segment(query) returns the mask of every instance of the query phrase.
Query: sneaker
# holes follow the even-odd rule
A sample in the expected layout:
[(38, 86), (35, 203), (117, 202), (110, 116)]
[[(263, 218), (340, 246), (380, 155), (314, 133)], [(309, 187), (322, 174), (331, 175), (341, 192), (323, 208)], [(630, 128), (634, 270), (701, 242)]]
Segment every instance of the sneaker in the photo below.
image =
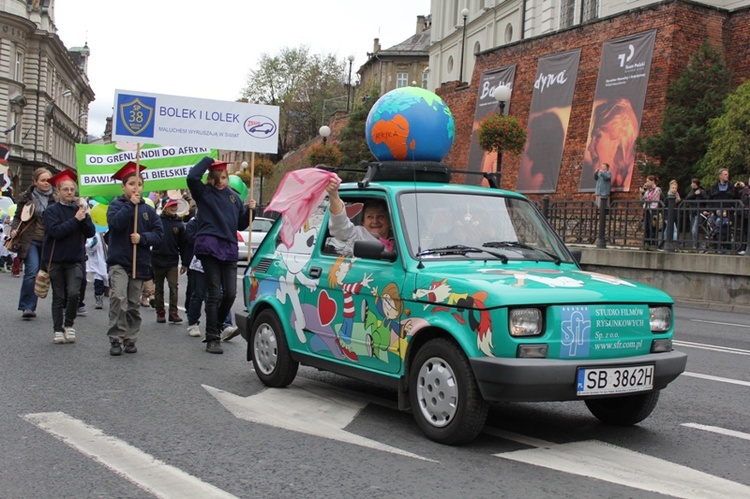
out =
[(36, 315), (35, 311), (28, 309), (24, 310), (23, 309), (22, 318), (27, 319), (34, 318), (37, 316)]
[(169, 315), (168, 319), (170, 323), (178, 324), (183, 322), (183, 320), (179, 315), (175, 313), (176, 314), (169, 314)]
[(66, 342), (69, 343), (75, 343), (76, 339), (75, 333), (75, 329), (71, 327), (65, 327), (63, 333)]
[(148, 307), (150, 307), (150, 304), (147, 298), (142, 298), (141, 301), (141, 306), (145, 308)]
[(223, 350), (220, 344), (220, 340), (211, 340), (207, 342), (206, 349), (207, 352), (215, 354), (223, 354)]
[(198, 325), (197, 324), (195, 325), (191, 325), (187, 327), (187, 332), (189, 336), (194, 337), (200, 337), (201, 335), (200, 329)]
[(159, 323), (166, 323), (166, 314), (164, 310), (161, 310), (157, 311), (157, 317), (156, 322)]
[(84, 306), (82, 306), (77, 309), (77, 316), (83, 316), (87, 315), (87, 308)]
[(221, 335), (221, 339), (224, 341), (229, 341), (233, 338), (239, 334), (238, 327), (233, 325), (228, 325), (223, 328)]
[(130, 340), (125, 340), (124, 345), (124, 352), (127, 353), (137, 353), (137, 348), (134, 341)]
[(101, 295), (97, 295), (99, 296), (95, 296), (95, 309), (103, 309), (103, 296)]
[(358, 355), (354, 352), (349, 349), (338, 337), (335, 342), (339, 348), (344, 356), (350, 360), (354, 362), (358, 362)]
[(53, 343), (58, 344), (62, 344), (66, 342), (66, 340), (63, 332), (59, 331), (55, 331), (53, 339)]
[(118, 356), (122, 354), (122, 347), (120, 342), (119, 341), (111, 340), (111, 342), (110, 355), (114, 356)]

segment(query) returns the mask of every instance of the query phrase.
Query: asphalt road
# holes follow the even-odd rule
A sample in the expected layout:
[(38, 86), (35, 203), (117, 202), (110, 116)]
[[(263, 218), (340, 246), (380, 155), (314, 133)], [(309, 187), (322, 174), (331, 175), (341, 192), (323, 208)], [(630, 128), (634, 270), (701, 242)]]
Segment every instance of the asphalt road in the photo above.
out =
[(37, 319), (24, 322), (16, 308), (20, 280), (0, 273), (1, 302), (0, 397), (0, 497), (327, 497), (548, 497), (565, 498), (636, 497), (750, 497), (750, 316), (677, 308), (677, 348), (689, 354), (687, 372), (665, 390), (653, 415), (635, 428), (619, 428), (602, 425), (590, 415), (582, 403), (504, 404), (492, 407), (485, 431), (471, 445), (446, 447), (423, 438), (410, 414), (396, 411), (394, 393), (305, 367), (288, 390), (265, 390), (245, 360), (245, 342), (239, 337), (224, 345), (225, 355), (208, 355), (200, 339), (187, 336), (184, 325), (156, 324), (154, 310), (145, 308), (138, 354), (111, 357), (106, 336), (107, 310), (93, 310), (91, 296), (88, 315), (78, 319), (76, 344), (53, 345), (49, 298), (40, 301)]

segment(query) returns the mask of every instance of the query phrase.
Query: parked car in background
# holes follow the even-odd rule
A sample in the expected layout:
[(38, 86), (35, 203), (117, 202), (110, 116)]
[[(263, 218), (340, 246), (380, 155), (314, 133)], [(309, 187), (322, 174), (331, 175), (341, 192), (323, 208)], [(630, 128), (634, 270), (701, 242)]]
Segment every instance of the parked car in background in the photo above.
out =
[(247, 260), (248, 256), (248, 241), (250, 241), (250, 245), (251, 255), (256, 250), (275, 221), (268, 218), (258, 217), (253, 219), (252, 234), (250, 235), (248, 231), (237, 231), (238, 241), (239, 261)]

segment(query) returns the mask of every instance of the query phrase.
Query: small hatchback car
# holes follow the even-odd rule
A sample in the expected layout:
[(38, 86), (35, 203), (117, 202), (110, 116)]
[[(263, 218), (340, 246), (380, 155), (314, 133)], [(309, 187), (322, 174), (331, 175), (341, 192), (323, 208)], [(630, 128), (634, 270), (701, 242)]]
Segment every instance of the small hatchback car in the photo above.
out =
[(288, 248), (281, 241), (279, 219), (252, 258), (243, 281), (246, 313), (237, 314), (237, 323), (248, 343), (247, 355), (261, 381), (269, 387), (285, 387), (294, 380), (299, 363), (393, 388), (398, 392), (400, 409), (410, 409), (427, 438), (450, 445), (471, 441), (483, 428), (490, 402), (582, 400), (594, 416), (604, 422), (619, 425), (637, 424), (653, 411), (661, 390), (684, 371), (687, 355), (673, 351), (672, 299), (661, 290), (608, 275), (584, 271), (528, 198), (516, 193), (492, 188), (449, 183), (452, 174), (445, 165), (373, 163), (358, 183), (342, 184), (339, 191), (349, 216), (356, 225), (363, 204), (376, 199), (386, 203), (391, 219), (393, 247), (389, 252), (379, 240), (355, 242), (351, 255), (329, 234), (327, 201), (314, 211)]

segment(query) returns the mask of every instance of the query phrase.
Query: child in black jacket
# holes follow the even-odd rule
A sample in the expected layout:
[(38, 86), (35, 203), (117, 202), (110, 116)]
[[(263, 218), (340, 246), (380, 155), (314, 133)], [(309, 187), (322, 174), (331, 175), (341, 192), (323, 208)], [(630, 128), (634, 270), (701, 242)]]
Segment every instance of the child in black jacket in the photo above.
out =
[[(165, 323), (167, 319), (164, 301), (164, 281), (166, 277), (169, 289), (169, 300), (168, 319), (170, 323), (178, 324), (183, 321), (178, 312), (178, 283), (179, 273), (183, 273), (189, 264), (186, 260), (186, 246), (185, 227), (180, 217), (177, 216), (178, 200), (169, 198), (162, 210), (161, 219), (164, 231), (164, 236), (160, 244), (153, 246), (151, 252), (152, 266), (155, 288), (155, 305), (158, 323)], [(182, 270), (179, 269), (180, 259), (182, 259)]]

